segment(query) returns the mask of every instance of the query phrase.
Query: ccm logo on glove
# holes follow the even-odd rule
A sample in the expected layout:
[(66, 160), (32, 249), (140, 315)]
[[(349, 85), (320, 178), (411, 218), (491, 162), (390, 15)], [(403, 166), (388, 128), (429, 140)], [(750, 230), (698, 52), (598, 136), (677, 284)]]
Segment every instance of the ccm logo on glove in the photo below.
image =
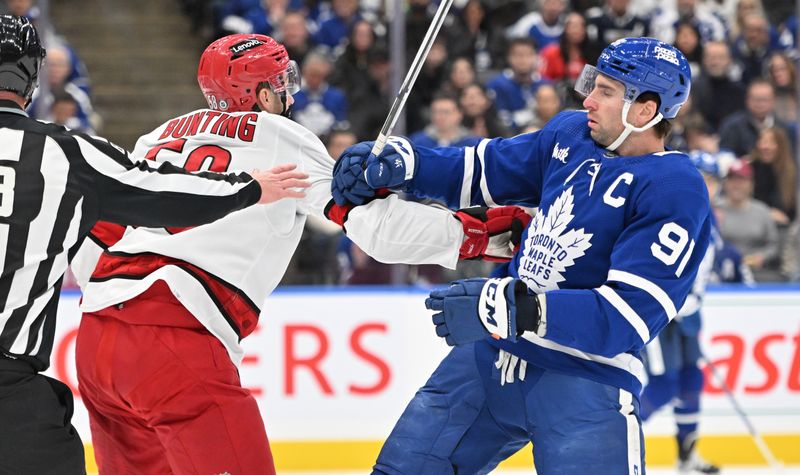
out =
[[(479, 316), (483, 322), (484, 326), (495, 339), (506, 339), (510, 333), (511, 320), (505, 316), (509, 313), (504, 295), (505, 290), (512, 278), (505, 278), (503, 279), (490, 279), (484, 284), (479, 302)], [(496, 312), (502, 315), (503, 324), (499, 325), (495, 317)], [(498, 293), (502, 296), (499, 300), (497, 297)]]

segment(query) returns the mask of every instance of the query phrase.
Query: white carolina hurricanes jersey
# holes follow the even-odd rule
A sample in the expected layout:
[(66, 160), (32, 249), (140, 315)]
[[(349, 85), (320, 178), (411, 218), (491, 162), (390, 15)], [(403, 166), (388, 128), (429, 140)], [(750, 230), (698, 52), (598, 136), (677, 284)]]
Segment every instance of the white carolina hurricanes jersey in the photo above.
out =
[[(269, 205), (253, 206), (207, 225), (186, 229), (127, 228), (121, 238), (121, 228), (101, 223), (73, 262), (73, 268), (84, 291), (82, 311), (92, 312), (126, 301), (142, 293), (158, 280), (166, 281), (175, 296), (207, 329), (224, 343), (235, 363), (239, 364), (242, 355), (239, 340), (254, 330), (264, 301), (280, 281), (298, 244), (308, 214), (324, 216), (324, 209), (331, 199), (331, 175), (334, 162), (319, 139), (310, 131), (286, 118), (272, 114), (249, 112), (227, 113), (203, 109), (170, 120), (138, 140), (132, 156), (163, 162), (168, 161), (192, 171), (266, 170), (283, 163), (296, 163), (299, 170), (309, 173), (311, 184), (304, 199), (285, 199)], [(393, 195), (351, 210), (346, 223), (347, 236), (374, 258), (387, 263), (435, 263), (451, 268), (455, 267), (463, 237), (462, 226), (449, 211), (402, 200)], [(106, 247), (95, 267), (95, 259)]]

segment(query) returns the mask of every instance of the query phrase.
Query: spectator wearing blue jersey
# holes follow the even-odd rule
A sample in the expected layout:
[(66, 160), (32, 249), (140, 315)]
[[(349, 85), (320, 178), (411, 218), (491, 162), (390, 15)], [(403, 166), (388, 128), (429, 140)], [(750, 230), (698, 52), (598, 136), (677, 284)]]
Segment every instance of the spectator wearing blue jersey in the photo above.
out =
[(431, 104), (431, 123), (422, 130), (409, 136), (412, 145), (426, 147), (449, 146), (475, 146), (481, 139), (473, 135), (462, 124), (463, 116), (456, 97), (450, 95), (443, 94), (435, 96)]
[(456, 280), (448, 288), (432, 292), (425, 305), (432, 310), (436, 334), (455, 347), (412, 399), (380, 452), (373, 474), (435, 474), (488, 473), (502, 461), (532, 441), (537, 474), (550, 475), (584, 474), (609, 475), (645, 473), (639, 397), (645, 375), (640, 352), (676, 315), (690, 293), (710, 241), (712, 222), (708, 193), (699, 173), (684, 153), (665, 150), (665, 140), (672, 120), (688, 97), (691, 79), (688, 60), (673, 46), (650, 38), (627, 38), (611, 44), (601, 53), (596, 67), (587, 65), (575, 86), (585, 96), (584, 111), (565, 111), (553, 118), (542, 130), (509, 138), (484, 139), (475, 147), (420, 147), (394, 137), (377, 157), (370, 155), (371, 143), (358, 144), (344, 152), (334, 168), (332, 194), (336, 203), (361, 203), (381, 188), (400, 189), (416, 197), (435, 199), (454, 209), (472, 206), (493, 207), (508, 204), (540, 208), (535, 218), (522, 233), (521, 247), (507, 267), (507, 278)]
[(510, 42), (506, 59), (510, 67), (489, 80), (486, 85), (494, 102), (500, 116), (508, 128), (517, 131), (532, 119), (532, 111), (535, 104), (534, 95), (539, 86), (545, 82), (540, 77), (537, 70), (537, 53), (532, 41), (524, 38), (518, 38)]
[(332, 10), (320, 16), (319, 21), (319, 28), (313, 36), (315, 43), (328, 47), (332, 50), (341, 44), (346, 38), (355, 23), (362, 18), (359, 9), (359, 4), (358, 0), (332, 0), (331, 4)]
[(294, 100), (293, 109), (293, 119), (317, 135), (326, 135), (334, 128), (347, 128), (348, 104), (346, 96), (341, 90), (328, 84), (327, 79), (330, 74), (332, 66), (330, 60), (324, 55), (317, 53), (307, 55), (302, 66), (303, 83), (300, 91), (293, 95)]
[(257, 34), (272, 35), (289, 8), (289, 0), (270, 0), (266, 1), (258, 0), (227, 0), (217, 7), (214, 17), (218, 36), (235, 33), (248, 34), (253, 33)]
[(629, 8), (630, 0), (604, 0), (602, 7), (591, 8), (586, 12), (587, 26), (587, 35), (589, 39), (604, 47), (619, 39), (626, 37), (646, 37), (649, 33), (649, 23), (648, 19), (632, 14)]
[(89, 95), (79, 86), (69, 81), (72, 69), (71, 55), (69, 49), (63, 45), (58, 44), (49, 47), (47, 59), (42, 65), (46, 72), (48, 88), (38, 88), (35, 92), (28, 108), (31, 117), (48, 121), (52, 120), (51, 112), (56, 93), (65, 93), (72, 97), (76, 106), (74, 118), (70, 120), (68, 126), (77, 130), (91, 131), (95, 129), (93, 122), (97, 120)]
[(742, 33), (734, 39), (732, 49), (734, 58), (742, 67), (742, 81), (746, 84), (762, 77), (767, 59), (772, 52), (777, 50), (779, 46), (776, 32), (769, 24), (764, 14), (749, 14), (743, 20)]
[(536, 0), (537, 8), (534, 8), (532, 12), (522, 17), (518, 21), (508, 28), (507, 35), (510, 39), (523, 37), (527, 37), (533, 40), (536, 47), (540, 49), (546, 46), (554, 43), (558, 43), (563, 33), (565, 20), (564, 14), (566, 10), (567, 6), (566, 0)]
[(687, 21), (692, 22), (701, 34), (702, 43), (710, 41), (721, 41), (726, 39), (726, 28), (721, 20), (702, 5), (698, 5), (698, 0), (676, 0), (674, 7), (663, 4), (653, 16), (650, 28), (651, 33), (662, 41), (669, 43), (674, 43), (676, 36), (678, 24)]
[[(676, 316), (657, 337), (646, 346), (644, 355), (649, 380), (641, 396), (641, 417), (644, 422), (660, 408), (672, 403), (677, 430), (676, 438), (679, 458), (678, 471), (682, 474), (702, 473), (707, 474), (719, 473), (719, 467), (706, 461), (697, 453), (698, 427), (700, 412), (700, 399), (704, 382), (704, 376), (699, 364), (702, 354), (699, 339), (701, 324), (701, 308), (707, 283), (711, 280), (717, 244), (713, 239), (707, 249), (690, 294)], [(709, 196), (715, 196), (718, 190), (721, 171), (716, 156), (706, 152), (693, 151), (689, 157), (702, 174), (708, 188)], [(714, 232), (718, 239), (718, 232)]]
[(796, 39), (798, 38), (798, 17), (796, 14), (792, 14), (780, 25), (779, 36), (779, 43), (784, 50), (791, 50), (797, 47)]

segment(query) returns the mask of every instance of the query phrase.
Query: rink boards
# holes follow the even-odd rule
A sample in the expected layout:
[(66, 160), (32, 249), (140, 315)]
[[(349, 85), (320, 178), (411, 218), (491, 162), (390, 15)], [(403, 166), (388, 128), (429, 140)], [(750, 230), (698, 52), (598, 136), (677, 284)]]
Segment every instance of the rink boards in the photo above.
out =
[[(242, 383), (251, 389), (258, 401), (265, 420), (279, 472), (294, 470), (366, 470), (372, 463), (383, 441), (407, 402), (447, 352), (447, 346), (435, 336), (423, 303), (426, 291), (413, 288), (364, 288), (341, 290), (294, 288), (277, 292), (264, 305), (259, 329), (244, 341), (246, 355), (241, 368)], [(784, 287), (712, 289), (706, 300), (702, 339), (708, 356), (718, 366), (738, 400), (778, 458), (789, 464), (800, 464), (800, 346), (800, 286)], [(746, 429), (717, 383), (707, 379), (703, 403), (701, 452), (710, 460), (724, 464), (764, 464)], [(74, 423), (91, 453), (88, 420), (78, 392), (73, 361), (75, 337), (79, 321), (78, 294), (66, 292), (62, 298), (50, 374), (69, 384), (77, 396)], [(671, 411), (661, 411), (645, 427), (649, 465), (672, 464), (675, 456)], [(507, 467), (525, 467), (531, 464), (530, 446), (503, 464)]]

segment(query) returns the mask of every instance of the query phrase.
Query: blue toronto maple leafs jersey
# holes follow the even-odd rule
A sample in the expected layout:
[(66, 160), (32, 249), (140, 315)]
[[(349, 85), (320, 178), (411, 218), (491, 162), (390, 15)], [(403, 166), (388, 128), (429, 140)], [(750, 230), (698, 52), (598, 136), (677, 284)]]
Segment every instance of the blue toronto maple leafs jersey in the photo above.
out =
[(527, 331), (516, 343), (501, 341), (496, 345), (539, 366), (619, 387), (639, 395), (645, 371), (638, 353), (676, 314), (689, 293), (709, 243), (711, 220), (709, 199), (702, 177), (684, 153), (664, 152), (640, 156), (619, 157), (591, 140), (586, 112), (569, 111), (557, 115), (539, 132), (504, 139), (482, 140), (476, 147), (415, 148), (418, 158), (414, 177), (408, 184), (408, 193), (445, 202), (452, 210), (473, 205), (517, 205), (540, 208), (523, 236), (521, 248), (509, 265), (509, 274), (524, 281), (532, 292), (544, 294), (543, 310), (546, 328), (543, 338)]

